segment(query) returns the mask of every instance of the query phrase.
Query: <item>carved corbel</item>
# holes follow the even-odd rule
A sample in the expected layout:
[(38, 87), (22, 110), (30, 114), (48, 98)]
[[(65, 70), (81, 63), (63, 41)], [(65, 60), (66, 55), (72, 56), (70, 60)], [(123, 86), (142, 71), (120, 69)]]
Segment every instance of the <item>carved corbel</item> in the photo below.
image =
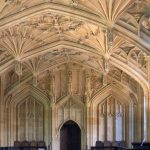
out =
[(76, 7), (77, 7), (79, 3), (78, 0), (72, 0), (71, 6)]
[(15, 71), (18, 76), (21, 76), (22, 74), (22, 62), (17, 60), (15, 66)]
[(107, 40), (108, 46), (112, 46), (114, 41), (114, 33), (113, 28), (108, 28), (107, 31)]
[(37, 74), (34, 74), (33, 77), (33, 86), (35, 86), (35, 88), (38, 84)]

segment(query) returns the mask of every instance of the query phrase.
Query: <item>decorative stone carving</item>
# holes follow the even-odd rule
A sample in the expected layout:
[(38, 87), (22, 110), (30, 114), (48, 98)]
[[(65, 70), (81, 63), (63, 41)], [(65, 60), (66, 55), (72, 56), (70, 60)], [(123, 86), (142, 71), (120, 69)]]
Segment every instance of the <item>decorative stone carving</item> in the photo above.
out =
[(145, 17), (142, 21), (142, 23), (141, 23), (144, 28), (148, 30), (150, 30), (150, 16)]
[[(87, 0), (79, 0), (79, 4), (83, 5), (83, 6), (88, 8), (89, 10), (93, 11), (97, 14), (98, 14), (103, 18), (103, 22), (107, 24), (109, 26), (113, 25), (114, 21), (115, 23), (116, 21), (123, 11), (125, 11), (126, 6), (129, 4), (130, 4), (130, 0), (124, 1), (119, 1), (119, 2), (116, 0), (111, 1), (107, 1), (99, 0), (100, 1), (94, 0), (93, 1)], [(116, 10), (118, 11), (115, 11)]]
[(91, 82), (91, 87), (92, 95), (93, 97), (95, 93), (96, 94), (97, 91), (103, 86), (102, 79), (102, 74), (98, 76), (99, 75), (96, 75), (93, 71), (91, 74), (91, 80), (90, 78)]
[(130, 66), (130, 62), (133, 66), (134, 64), (136, 68), (137, 67), (146, 73), (147, 71), (147, 62), (145, 58), (146, 54), (141, 50), (133, 45), (133, 44), (126, 42), (125, 43), (121, 45), (113, 55), (115, 57), (119, 59), (125, 63), (129, 63)]
[(72, 18), (68, 16), (65, 16), (52, 13), (46, 13), (48, 14), (44, 14), (36, 17), (33, 17), (29, 19), (24, 22), (21, 23), (21, 25), (28, 27), (30, 26), (30, 28), (35, 29), (42, 31), (46, 34), (47, 33), (55, 33), (59, 35), (60, 36), (64, 36), (60, 34), (62, 34), (69, 31), (75, 30), (80, 27), (83, 23), (82, 21)]
[(18, 75), (16, 74), (14, 70), (10, 70), (12, 71), (9, 71), (5, 78), (6, 80), (6, 86), (5, 89), (6, 87), (5, 92), (6, 93), (12, 88), (13, 88), (16, 83), (18, 83), (19, 79)]
[(21, 26), (14, 26), (14, 27), (4, 30), (0, 32), (0, 43), (1, 47), (2, 47), (8, 51), (17, 61), (21, 61), (21, 59), (25, 53), (31, 49), (38, 47), (43, 41), (38, 38), (36, 38), (33, 32), (35, 31), (31, 31), (31, 29)]
[(45, 55), (45, 60), (49, 59), (53, 59), (50, 57), (55, 56), (65, 57), (74, 56), (72, 57), (78, 56), (83, 54), (83, 52), (72, 50), (74, 49), (61, 48), (63, 49), (57, 49), (52, 51)]
[(68, 94), (72, 94), (72, 71), (68, 71)]
[(148, 42), (150, 41), (148, 37), (150, 36), (150, 14), (144, 14), (141, 19), (140, 22), (139, 27), (140, 25), (139, 30), (139, 36), (143, 39)]
[(137, 93), (137, 89), (138, 83), (128, 75), (119, 69), (117, 68), (111, 68), (111, 70), (109, 74), (111, 76), (115, 79), (122, 83), (122, 84), (127, 86), (129, 88), (134, 92)]
[(32, 72), (33, 78), (33, 85), (36, 86), (38, 85), (38, 74), (41, 67), (41, 65), (45, 62), (41, 62), (44, 60), (42, 56), (37, 56), (39, 57), (32, 58), (32, 59), (27, 61), (26, 64), (27, 68)]
[(132, 3), (133, 4), (129, 6), (131, 7), (127, 10), (136, 18), (137, 22), (139, 22), (141, 17), (143, 13), (144, 7), (144, 2), (140, 0), (136, 0), (136, 1)]
[(49, 71), (45, 72), (42, 74), (38, 75), (37, 80), (38, 78), (38, 82), (37, 86), (41, 89), (46, 92), (49, 92), (50, 88), (49, 90), (50, 80), (49, 72), (47, 72)]
[(77, 7), (79, 3), (79, 0), (72, 0), (72, 1), (71, 5), (75, 7)]
[(57, 108), (57, 121), (58, 119), (57, 125), (58, 129), (65, 121), (69, 120), (73, 120), (77, 122), (78, 124), (83, 125), (83, 111), (82, 106), (78, 104), (79, 103), (74, 101), (76, 100), (74, 100), (70, 97), (67, 101)]

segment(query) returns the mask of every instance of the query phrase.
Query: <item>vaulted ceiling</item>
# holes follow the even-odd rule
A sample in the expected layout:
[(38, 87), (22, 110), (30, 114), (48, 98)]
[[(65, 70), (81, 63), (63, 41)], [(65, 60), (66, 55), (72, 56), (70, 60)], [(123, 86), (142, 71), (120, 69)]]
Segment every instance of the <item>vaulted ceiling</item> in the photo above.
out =
[[(3, 85), (3, 91), (4, 95), (8, 95), (18, 87), (23, 84), (33, 82), (34, 87), (38, 85), (41, 90), (42, 88), (42, 83), (40, 86), (40, 81), (46, 82), (53, 77), (53, 73), (55, 72), (55, 77), (57, 78), (58, 71), (63, 70), (62, 74), (66, 75), (64, 71), (73, 69), (85, 71), (82, 76), (90, 75), (92, 81), (91, 86), (96, 87), (95, 91), (110, 82), (113, 87), (112, 93), (117, 95), (117, 91), (120, 87), (124, 93), (127, 90), (137, 94), (136, 85), (140, 85), (144, 91), (149, 90), (148, 71), (147, 57), (150, 53), (150, 0), (0, 0), (0, 75), (7, 77), (4, 82), (2, 76), (1, 78)], [(84, 87), (75, 91), (75, 93), (79, 90), (81, 95), (84, 95)], [(54, 87), (51, 81), (46, 88), (47, 90), (50, 83), (50, 89)], [(102, 86), (99, 83), (99, 78), (103, 80)], [(59, 99), (61, 94), (57, 94)], [(107, 77), (107, 83), (104, 81)], [(87, 84), (86, 80), (83, 84)], [(65, 94), (65, 90), (61, 90)]]

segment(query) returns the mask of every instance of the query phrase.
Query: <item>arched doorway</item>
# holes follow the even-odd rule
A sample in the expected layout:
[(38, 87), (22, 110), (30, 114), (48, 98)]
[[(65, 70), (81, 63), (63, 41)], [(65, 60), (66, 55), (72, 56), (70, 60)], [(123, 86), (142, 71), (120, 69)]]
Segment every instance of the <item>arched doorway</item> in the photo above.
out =
[(81, 131), (79, 127), (75, 122), (70, 120), (71, 121), (67, 121), (62, 127), (60, 131), (60, 150), (81, 150)]

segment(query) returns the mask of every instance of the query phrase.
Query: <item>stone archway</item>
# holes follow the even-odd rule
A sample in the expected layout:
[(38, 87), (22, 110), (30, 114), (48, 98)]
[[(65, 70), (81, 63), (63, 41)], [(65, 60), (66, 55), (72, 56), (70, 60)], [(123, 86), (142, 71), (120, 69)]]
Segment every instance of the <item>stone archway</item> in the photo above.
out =
[(79, 126), (78, 125), (78, 124), (71, 120), (70, 120), (66, 122), (62, 127), (60, 131), (60, 150), (81, 150), (81, 131)]

